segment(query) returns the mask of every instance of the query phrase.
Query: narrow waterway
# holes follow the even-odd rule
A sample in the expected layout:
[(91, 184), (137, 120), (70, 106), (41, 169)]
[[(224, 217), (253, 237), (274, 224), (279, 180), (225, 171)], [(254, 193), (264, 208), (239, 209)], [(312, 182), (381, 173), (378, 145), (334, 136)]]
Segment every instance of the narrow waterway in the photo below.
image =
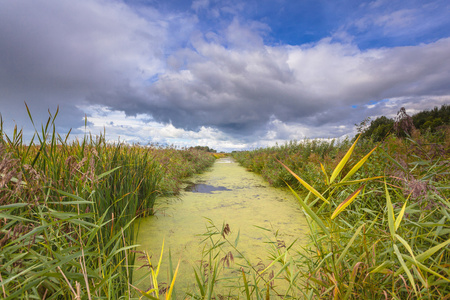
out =
[(304, 216), (297, 201), (289, 191), (271, 187), (258, 175), (247, 171), (230, 158), (223, 158), (217, 160), (212, 168), (208, 171), (191, 179), (193, 183), (187, 185), (185, 190), (178, 198), (160, 199), (158, 214), (140, 220), (138, 242), (141, 246), (139, 250), (145, 250), (152, 256), (152, 263), (157, 264), (163, 240), (165, 240), (165, 252), (161, 280), (167, 282), (166, 276), (167, 272), (168, 250), (170, 248), (174, 265), (181, 259), (180, 269), (176, 285), (178, 290), (188, 290), (194, 283), (193, 266), (198, 266), (204, 244), (200, 243), (205, 237), (200, 235), (206, 232), (206, 228), (209, 224), (207, 218), (211, 219), (220, 230), (224, 223), (229, 225), (233, 242), (240, 231), (238, 249), (256, 265), (261, 261), (267, 261), (268, 254), (267, 250), (269, 238), (288, 245), (297, 239), (295, 246), (299, 249), (301, 245), (305, 243), (307, 234), (309, 230)]

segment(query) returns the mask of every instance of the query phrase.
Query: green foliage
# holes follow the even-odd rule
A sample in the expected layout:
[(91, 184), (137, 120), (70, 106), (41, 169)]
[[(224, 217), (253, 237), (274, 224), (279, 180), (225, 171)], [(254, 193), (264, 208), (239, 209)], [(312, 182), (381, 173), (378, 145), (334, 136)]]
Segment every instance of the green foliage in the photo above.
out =
[[(371, 139), (377, 142), (384, 140), (390, 133), (395, 133), (400, 137), (406, 137), (403, 129), (399, 127), (399, 132), (395, 132), (394, 127), (395, 122), (404, 122), (405, 117), (411, 118), (414, 128), (419, 130), (422, 134), (428, 131), (434, 133), (440, 130), (445, 130), (445, 126), (450, 126), (450, 105), (442, 105), (440, 108), (436, 107), (428, 111), (423, 111), (415, 114), (411, 117), (407, 116), (405, 111), (402, 116), (398, 115), (398, 120), (391, 119), (384, 116), (377, 117), (375, 120), (370, 121), (370, 118), (365, 119), (359, 124), (355, 124), (358, 134), (361, 133), (362, 139)], [(412, 135), (413, 133), (409, 128), (408, 135)]]
[[(161, 194), (176, 193), (183, 179), (210, 166), (216, 160), (213, 156), (194, 149), (181, 149), (107, 143), (103, 134), (97, 137), (86, 136), (81, 140), (69, 141), (69, 134), (63, 137), (56, 133), (55, 122), (56, 115), (50, 115), (47, 123), (37, 130), (30, 143), (25, 145), (22, 138), (22, 131), (15, 129), (12, 135), (7, 135), (0, 125), (0, 206), (0, 297), (7, 299), (88, 299), (97, 298), (112, 299), (129, 298), (139, 293), (130, 287), (133, 280), (135, 254), (132, 250), (135, 246), (136, 218), (153, 212), (156, 199)], [(166, 293), (170, 299), (170, 288)]]
[[(436, 139), (432, 136), (416, 134), (416, 138), (401, 139), (391, 135), (370, 156), (360, 153), (369, 153), (375, 146), (371, 140), (362, 140), (358, 147), (323, 163), (315, 175), (323, 179), (320, 184), (305, 171), (306, 167), (293, 164), (287, 168), (300, 184), (298, 198), (308, 218), (311, 230), (311, 246), (308, 253), (300, 253), (301, 257), (295, 260), (296, 265), (301, 266), (298, 278), (305, 278), (289, 285), (291, 289), (298, 286), (306, 299), (444, 299), (450, 292), (450, 227), (449, 223), (450, 209), (449, 195), (450, 137), (445, 136), (440, 144), (429, 142)], [(252, 163), (246, 162), (249, 166), (258, 165), (268, 166), (269, 161)], [(273, 157), (287, 151), (280, 148), (272, 152)], [(363, 184), (365, 178), (375, 179), (372, 183)], [(384, 180), (376, 180), (378, 175), (384, 175)], [(259, 160), (259, 154), (252, 157)]]
[(446, 125), (450, 125), (450, 105), (443, 105), (439, 108), (435, 106), (432, 110), (420, 112), (412, 116), (414, 124), (416, 128), (422, 130), (420, 131), (430, 130), (433, 132), (435, 132), (439, 126)]
[(194, 149), (203, 151), (211, 153), (215, 153), (218, 152), (214, 149), (210, 148), (207, 146), (194, 146), (196, 147), (191, 147)]
[(391, 133), (394, 125), (394, 120), (388, 118), (384, 116), (381, 116), (370, 122), (370, 124), (366, 129), (361, 131), (361, 138), (364, 139), (370, 138), (376, 142), (381, 141), (390, 133)]

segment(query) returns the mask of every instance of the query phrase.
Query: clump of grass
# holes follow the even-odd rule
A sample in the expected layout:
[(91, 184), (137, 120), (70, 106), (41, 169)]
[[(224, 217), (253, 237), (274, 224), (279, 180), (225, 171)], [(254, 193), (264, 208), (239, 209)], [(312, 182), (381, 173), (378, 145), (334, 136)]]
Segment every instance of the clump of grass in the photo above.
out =
[[(263, 261), (251, 261), (239, 248), (240, 231), (234, 232), (226, 222), (219, 228), (211, 219), (207, 219), (207, 232), (202, 233), (204, 246), (202, 258), (198, 265), (194, 270), (196, 285), (196, 290), (186, 294), (192, 299), (271, 299), (282, 298), (299, 299), (302, 295), (300, 280), (300, 271), (295, 262), (295, 256), (291, 256), (295, 242), (289, 245), (280, 240), (275, 232), (272, 237), (267, 237), (268, 253), (268, 258)], [(272, 233), (270, 229), (260, 228), (262, 230)]]

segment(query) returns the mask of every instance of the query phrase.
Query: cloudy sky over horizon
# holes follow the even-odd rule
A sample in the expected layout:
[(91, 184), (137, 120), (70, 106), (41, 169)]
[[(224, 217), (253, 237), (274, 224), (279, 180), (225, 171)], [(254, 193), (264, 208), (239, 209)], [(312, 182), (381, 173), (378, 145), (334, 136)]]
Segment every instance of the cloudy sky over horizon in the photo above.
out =
[[(24, 103), (28, 103), (36, 125), (46, 121), (49, 110), (54, 113), (59, 105), (56, 130), (62, 135), (71, 129), (74, 136), (89, 132), (96, 134), (105, 131), (109, 139), (145, 144), (150, 143), (172, 144), (180, 146), (203, 145), (226, 151), (260, 147), (293, 139), (314, 138), (332, 138), (355, 134), (355, 124), (369, 117), (384, 115), (393, 117), (403, 105), (409, 114), (450, 103), (450, 2), (446, 0), (428, 1), (378, 0), (374, 1), (274, 0), (77, 0), (6, 0), (0, 2), (0, 111), (6, 132), (11, 133), (15, 124), (31, 137), (32, 127)], [(85, 115), (88, 121), (85, 129)]]

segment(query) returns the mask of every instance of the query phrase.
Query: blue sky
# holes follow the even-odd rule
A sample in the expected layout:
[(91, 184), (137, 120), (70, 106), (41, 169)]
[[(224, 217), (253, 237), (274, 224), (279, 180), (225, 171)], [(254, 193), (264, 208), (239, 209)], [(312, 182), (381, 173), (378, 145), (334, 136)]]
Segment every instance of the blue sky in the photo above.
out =
[[(59, 133), (64, 134), (72, 128), (73, 135), (82, 135), (87, 130), (95, 134), (105, 129), (109, 139), (129, 142), (174, 144), (180, 146), (203, 145), (226, 151), (261, 147), (294, 139), (342, 137), (356, 133), (354, 125), (367, 117), (394, 116), (403, 105), (409, 114), (450, 103), (450, 1), (289, 1), (285, 0), (237, 1), (196, 0), (192, 1), (120, 0), (10, 0), (0, 2), (0, 108), (6, 131), (11, 132), (14, 125), (24, 129), (26, 136), (32, 136), (32, 127), (25, 109), (24, 101), (28, 102), (36, 122), (45, 122), (49, 112), (61, 107), (57, 122)], [(88, 127), (84, 128), (84, 116), (88, 116)]]

